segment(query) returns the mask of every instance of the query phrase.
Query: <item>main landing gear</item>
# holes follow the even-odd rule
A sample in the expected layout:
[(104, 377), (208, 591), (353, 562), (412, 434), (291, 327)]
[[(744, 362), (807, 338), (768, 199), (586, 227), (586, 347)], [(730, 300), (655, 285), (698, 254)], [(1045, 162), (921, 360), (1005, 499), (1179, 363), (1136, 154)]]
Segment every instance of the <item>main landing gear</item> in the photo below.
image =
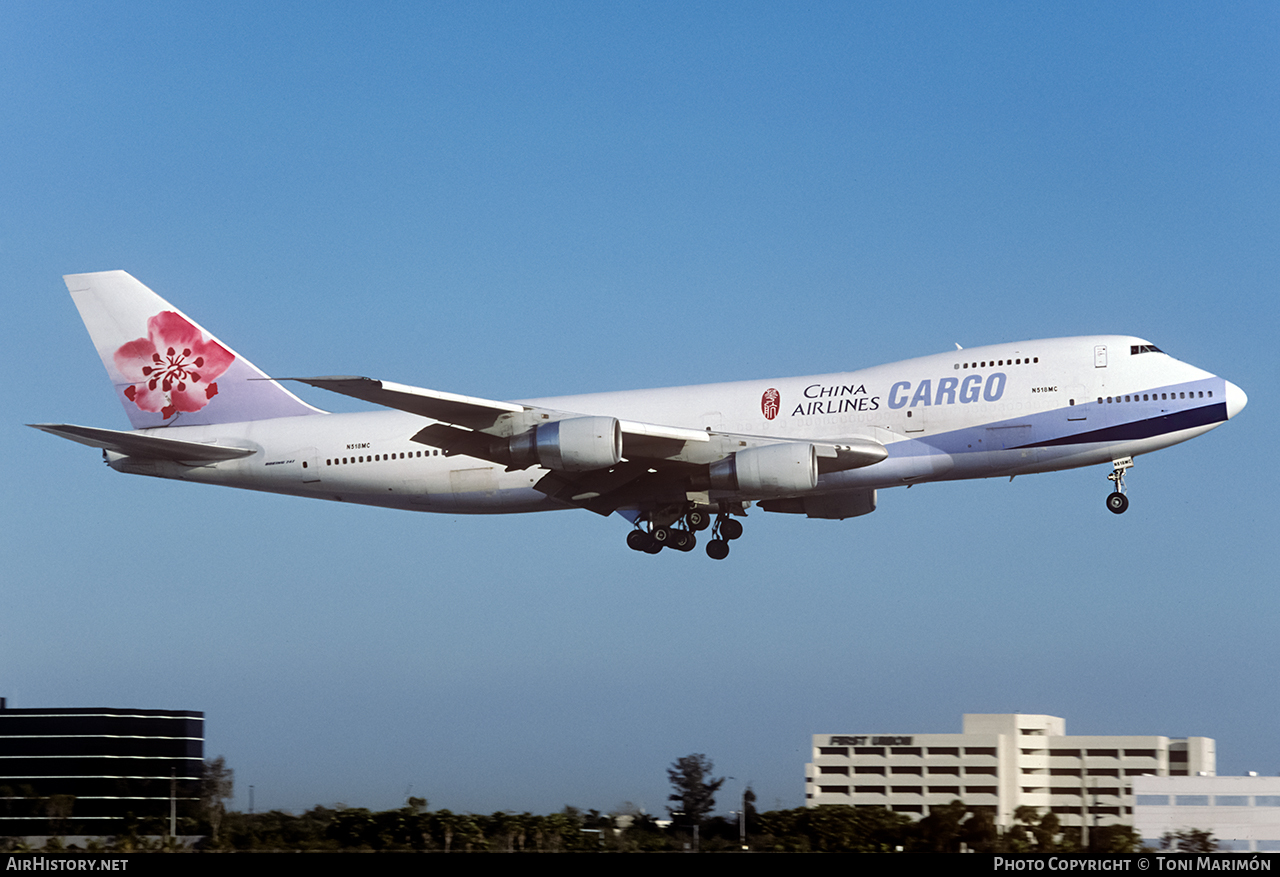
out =
[[(706, 545), (707, 555), (714, 559), (724, 559), (729, 553), (728, 541), (739, 538), (743, 531), (742, 523), (732, 519), (724, 510), (716, 515), (714, 526), (707, 508), (694, 506), (678, 513), (656, 513), (637, 519), (635, 528), (627, 536), (627, 546), (634, 550), (654, 554), (667, 547), (686, 552), (696, 547), (697, 541), (695, 533), (712, 526), (712, 538)], [(667, 523), (660, 523), (666, 517)]]
[(1133, 466), (1133, 460), (1131, 456), (1113, 461), (1114, 470), (1107, 478), (1115, 484), (1115, 490), (1107, 496), (1106, 503), (1108, 510), (1115, 514), (1123, 514), (1129, 506), (1124, 479), (1125, 471)]
[(627, 545), (634, 550), (655, 554), (667, 547), (683, 551), (691, 551), (696, 545), (696, 536), (690, 531), (678, 527), (658, 526), (646, 531), (637, 527), (627, 535)]
[(706, 545), (706, 551), (709, 557), (716, 560), (723, 560), (728, 556), (730, 548), (728, 542), (740, 538), (743, 532), (743, 527), (741, 523), (722, 513), (717, 518), (713, 530), (713, 539)]

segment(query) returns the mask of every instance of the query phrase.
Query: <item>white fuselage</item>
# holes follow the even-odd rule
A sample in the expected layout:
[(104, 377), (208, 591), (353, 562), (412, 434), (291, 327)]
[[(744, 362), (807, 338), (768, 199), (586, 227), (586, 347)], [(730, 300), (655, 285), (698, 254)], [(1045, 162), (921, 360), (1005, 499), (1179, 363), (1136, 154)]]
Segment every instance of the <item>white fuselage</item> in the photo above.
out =
[[(959, 350), (846, 373), (528, 400), (526, 404), (582, 414), (774, 439), (835, 442), (851, 438), (872, 438), (888, 448), (888, 458), (867, 467), (823, 474), (811, 495), (868, 490), (927, 481), (1003, 476), (1071, 468), (1147, 453), (1192, 438), (1224, 422), (1244, 405), (1244, 393), (1225, 380), (1153, 349), (1147, 341), (1125, 335), (1040, 340)], [(548, 471), (535, 467), (512, 471), (489, 461), (444, 452), (412, 440), (429, 421), (416, 414), (388, 410), (346, 414), (319, 414), (235, 423), (145, 430), (152, 435), (252, 449), (250, 456), (198, 466), (108, 454), (109, 463), (121, 471), (296, 495), (415, 510), (460, 513), (505, 513), (567, 508), (533, 487)]]

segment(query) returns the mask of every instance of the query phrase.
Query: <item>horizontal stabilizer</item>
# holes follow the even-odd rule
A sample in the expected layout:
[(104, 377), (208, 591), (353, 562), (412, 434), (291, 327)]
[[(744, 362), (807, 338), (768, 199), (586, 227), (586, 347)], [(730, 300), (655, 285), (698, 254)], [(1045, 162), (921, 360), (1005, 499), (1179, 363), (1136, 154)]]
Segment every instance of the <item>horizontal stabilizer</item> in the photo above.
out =
[(146, 434), (64, 424), (27, 424), (32, 427), (82, 444), (137, 458), (160, 459), (181, 462), (212, 462), (229, 460), (252, 455), (255, 450), (171, 439)]

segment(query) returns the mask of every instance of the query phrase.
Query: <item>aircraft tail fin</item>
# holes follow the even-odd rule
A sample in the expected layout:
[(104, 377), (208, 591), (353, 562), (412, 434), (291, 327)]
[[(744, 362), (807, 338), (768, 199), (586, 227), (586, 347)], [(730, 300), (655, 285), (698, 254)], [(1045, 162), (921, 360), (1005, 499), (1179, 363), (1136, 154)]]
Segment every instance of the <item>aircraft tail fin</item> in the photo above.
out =
[(66, 275), (64, 279), (134, 429), (173, 425), (204, 425), (323, 413), (291, 393), (124, 270)]

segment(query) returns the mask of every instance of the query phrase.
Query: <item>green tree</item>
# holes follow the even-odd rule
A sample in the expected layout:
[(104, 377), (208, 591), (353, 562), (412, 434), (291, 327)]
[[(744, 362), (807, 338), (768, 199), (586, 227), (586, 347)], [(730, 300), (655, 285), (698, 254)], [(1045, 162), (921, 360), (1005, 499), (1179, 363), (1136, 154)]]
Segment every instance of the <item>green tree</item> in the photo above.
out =
[(374, 814), (368, 808), (345, 808), (335, 811), (325, 833), (343, 849), (379, 849), (383, 846), (379, 841), (379, 826)]
[(962, 801), (957, 799), (946, 805), (934, 805), (930, 807), (930, 813), (916, 825), (927, 850), (935, 852), (958, 852), (961, 832), (961, 824), (969, 810)]
[(753, 848), (766, 851), (787, 852), (893, 852), (906, 845), (910, 834), (917, 829), (908, 816), (880, 807), (853, 807), (846, 805), (824, 805), (819, 807), (763, 812), (756, 818), (757, 832), (750, 837)]
[(75, 802), (75, 796), (62, 794), (56, 794), (44, 800), (44, 808), (49, 820), (49, 827), (52, 835), (59, 837), (67, 835), (71, 817)]
[(1192, 828), (1181, 830), (1175, 833), (1166, 833), (1161, 840), (1161, 848), (1186, 853), (1213, 852), (1217, 850), (1217, 843), (1211, 831), (1206, 831)]
[(1141, 838), (1131, 826), (1123, 825), (1110, 825), (1092, 829), (1090, 835), (1092, 851), (1097, 853), (1108, 854), (1127, 854), (1137, 852), (1141, 845)]
[(1058, 839), (1061, 832), (1061, 821), (1055, 812), (1048, 811), (1040, 819), (1038, 826), (1031, 830), (1036, 841), (1037, 848), (1047, 852), (1057, 849)]
[(567, 804), (561, 811), (548, 815), (543, 824), (546, 831), (550, 851), (556, 852), (586, 849), (581, 830), (583, 826), (583, 815), (579, 809)]
[(515, 814), (499, 811), (482, 820), (482, 825), (488, 838), (495, 848), (507, 852), (514, 852), (518, 839), (521, 844), (524, 831), (521, 817)]
[(443, 809), (432, 814), (432, 829), (445, 853), (454, 851), (457, 846), (469, 852), (474, 845), (483, 845), (485, 841), (484, 834), (476, 820), (471, 816), (463, 814), (456, 814), (447, 809)]
[(672, 840), (657, 823), (653, 816), (634, 810), (618, 820), (626, 825), (620, 837), (622, 851), (664, 851), (673, 849)]
[(971, 850), (978, 853), (988, 853), (995, 852), (999, 841), (999, 835), (992, 810), (985, 807), (977, 807), (972, 810), (971, 814), (961, 827), (960, 838), (967, 846)]
[(998, 851), (1003, 853), (1022, 854), (1030, 852), (1033, 848), (1030, 841), (1030, 836), (1025, 825), (1015, 822), (1008, 827), (1001, 838)]
[(226, 812), (225, 802), (232, 797), (234, 784), (234, 771), (226, 766), (224, 756), (219, 756), (211, 761), (205, 762), (203, 766), (200, 794), (201, 809), (210, 826), (211, 840), (215, 846), (218, 842), (219, 829)]
[(677, 823), (686, 826), (698, 826), (715, 807), (714, 795), (724, 783), (724, 778), (712, 778), (713, 764), (704, 754), (692, 754), (675, 761), (668, 770), (669, 779), (674, 790), (667, 800), (679, 803), (677, 807), (668, 806), (667, 809)]
[[(1060, 819), (1051, 810), (1041, 815), (1036, 807), (1024, 805), (1015, 809), (1014, 813), (1015, 823), (1005, 835), (1007, 852), (1053, 852), (1059, 848), (1058, 839), (1061, 830)], [(1034, 847), (1026, 843), (1028, 831), (1034, 840)]]
[(904, 833), (910, 825), (910, 818), (882, 807), (853, 807), (838, 805), (807, 809), (800, 820), (800, 827), (807, 835), (812, 849), (822, 851), (867, 852), (890, 852), (902, 845)]

